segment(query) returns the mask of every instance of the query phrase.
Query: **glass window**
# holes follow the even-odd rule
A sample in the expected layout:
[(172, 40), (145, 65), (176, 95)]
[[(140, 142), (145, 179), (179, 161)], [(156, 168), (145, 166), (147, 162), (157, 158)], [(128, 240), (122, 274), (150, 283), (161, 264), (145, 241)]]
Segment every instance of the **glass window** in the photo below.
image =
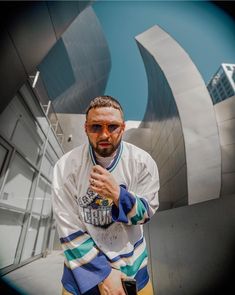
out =
[(232, 70), (230, 66), (226, 66), (227, 70), (230, 71)]
[(220, 87), (219, 92), (220, 95), (224, 92), (222, 88), (221, 89)]
[(38, 180), (38, 185), (36, 189), (34, 198), (33, 202), (32, 211), (34, 213), (36, 213), (40, 215), (42, 211), (42, 208), (44, 200), (46, 193), (47, 182), (43, 179), (45, 178), (40, 177), (39, 182)]
[(26, 238), (23, 251), (21, 258), (21, 261), (23, 261), (33, 256), (34, 256), (34, 247), (36, 239), (39, 226), (40, 216), (36, 215), (32, 215), (31, 217), (29, 229), (28, 229)]
[(51, 177), (51, 172), (53, 169), (53, 163), (51, 158), (49, 154), (48, 153), (47, 151), (43, 159), (42, 163), (41, 170), (44, 175), (50, 179)]
[(46, 236), (48, 232), (48, 225), (50, 221), (50, 217), (45, 217), (41, 219), (39, 231), (37, 241), (35, 252), (35, 255), (37, 255), (43, 252), (43, 245), (45, 245), (45, 239), (47, 238)]
[(19, 113), (17, 116), (16, 110), (14, 106), (16, 101), (19, 98), (15, 97), (12, 100), (0, 115), (0, 133), (6, 137), (6, 138), (10, 139), (19, 117)]
[(24, 98), (27, 104), (30, 108), (34, 116), (40, 121), (41, 118), (45, 117), (45, 116), (42, 111), (39, 107), (37, 101), (36, 103), (35, 99), (36, 101), (35, 96), (32, 92), (28, 85), (25, 84), (21, 87), (20, 92)]
[(17, 208), (26, 209), (27, 204), (29, 197), (34, 174), (35, 171), (18, 155), (16, 154), (13, 161), (11, 166), (9, 172), (3, 191), (1, 196), (0, 203), (7, 204)]
[(217, 73), (216, 76), (221, 77), (219, 76), (223, 75), (224, 70), (222, 70), (224, 69), (220, 67), (220, 68)]
[(231, 88), (228, 93), (228, 96), (233, 96), (234, 94), (234, 92)]
[(55, 152), (52, 148), (50, 144), (51, 143), (48, 143), (47, 148), (44, 159), (43, 160), (41, 168), (42, 173), (49, 179), (52, 181), (53, 172), (53, 168), (55, 164), (58, 159), (58, 158)]
[(221, 84), (218, 84), (217, 87), (218, 90), (221, 90), (222, 88)]
[(4, 163), (7, 155), (8, 154), (8, 150), (3, 146), (0, 144), (0, 173), (1, 173), (3, 166)]
[(233, 81), (235, 82), (235, 70), (232, 76)]
[[(46, 249), (52, 213), (51, 208), (51, 184), (47, 181), (52, 179), (53, 167), (58, 158), (57, 153), (60, 157), (63, 153), (53, 131), (49, 129), (48, 121), (35, 100), (34, 93), (30, 90), (28, 86), (24, 86), (0, 115), (0, 149), (0, 185), (1, 190), (0, 199), (0, 234), (1, 238), (0, 249), (0, 269), (15, 263), (19, 263), (19, 258), (23, 261), (37, 254), (39, 254)], [(49, 140), (47, 146), (46, 152), (42, 160), (47, 131)], [(42, 174), (37, 180), (38, 172), (40, 165)], [(27, 211), (31, 209), (32, 204), (32, 212)], [(35, 186), (38, 179), (37, 188)], [(5, 185), (1, 187), (2, 182)], [(33, 166), (37, 166), (36, 170)]]
[(214, 96), (214, 97), (216, 100), (220, 98), (219, 97), (216, 93)]
[(51, 191), (51, 186), (48, 182), (48, 184), (46, 188), (46, 192), (43, 208), (42, 215), (45, 216), (50, 216), (51, 214), (52, 206), (51, 201), (52, 189)]
[(217, 93), (215, 89), (212, 91), (213, 96), (214, 95), (218, 94)]
[(43, 251), (43, 245), (45, 245), (45, 239), (47, 239), (48, 232), (49, 230), (49, 226), (51, 219), (52, 210), (51, 197), (51, 186), (48, 182), (46, 189), (46, 194), (43, 206), (43, 209), (41, 219), (39, 232), (38, 236), (37, 243), (35, 251), (35, 256)]
[(0, 234), (1, 238), (0, 249), (0, 269), (2, 268), (13, 264), (15, 258), (17, 247), (19, 240), (23, 224), (24, 217), (24, 213), (11, 210), (7, 210), (3, 208), (0, 207)]
[(25, 107), (21, 102), (21, 97), (17, 95), (13, 99), (6, 109), (3, 112), (0, 117), (0, 132), (6, 137), (10, 140), (18, 147), (20, 148), (21, 152), (25, 154), (29, 160), (36, 164), (37, 164), (39, 158), (39, 154), (42, 148), (45, 138), (41, 130), (36, 122), (33, 118), (28, 112)]
[(42, 148), (43, 142), (38, 133), (40, 130), (36, 124), (34, 123), (36, 122), (30, 121), (26, 122), (26, 120), (22, 118), (23, 119), (19, 120), (15, 130), (14, 135), (12, 139), (12, 141), (34, 164), (38, 164), (38, 160), (39, 154)]

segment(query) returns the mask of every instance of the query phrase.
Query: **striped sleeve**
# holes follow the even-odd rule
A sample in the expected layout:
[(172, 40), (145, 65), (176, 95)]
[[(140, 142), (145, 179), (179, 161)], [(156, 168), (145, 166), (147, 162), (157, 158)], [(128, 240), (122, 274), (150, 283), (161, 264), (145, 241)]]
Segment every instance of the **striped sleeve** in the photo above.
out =
[(95, 243), (91, 236), (88, 234), (84, 225), (78, 216), (77, 205), (74, 197), (75, 189), (72, 179), (68, 178), (62, 183), (61, 171), (55, 166), (54, 172), (53, 187), (53, 210), (61, 243), (65, 258), (65, 266), (62, 281), (64, 288), (74, 294), (83, 294), (97, 285), (109, 275), (111, 271), (111, 267), (105, 255), (97, 248)]
[(149, 221), (157, 209), (159, 205), (158, 197), (159, 183), (159, 179), (157, 167), (154, 161), (150, 157), (145, 164), (141, 165), (138, 171), (138, 182), (136, 188), (136, 192), (130, 192), (124, 188), (125, 187), (120, 186), (120, 190), (119, 201), (118, 206), (114, 205), (112, 207), (112, 217), (114, 221), (118, 222), (122, 222), (130, 225), (143, 224)]

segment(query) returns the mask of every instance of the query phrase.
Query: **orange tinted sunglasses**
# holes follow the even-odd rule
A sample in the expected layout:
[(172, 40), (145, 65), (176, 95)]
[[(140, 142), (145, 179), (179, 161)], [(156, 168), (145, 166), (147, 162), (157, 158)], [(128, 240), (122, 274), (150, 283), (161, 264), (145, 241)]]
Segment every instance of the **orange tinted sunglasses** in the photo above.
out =
[(119, 133), (123, 124), (124, 123), (108, 123), (110, 124), (104, 123), (105, 124), (98, 123), (95, 123), (91, 124), (86, 124), (88, 132), (93, 133), (101, 134), (104, 130), (105, 129), (111, 134), (115, 133)]

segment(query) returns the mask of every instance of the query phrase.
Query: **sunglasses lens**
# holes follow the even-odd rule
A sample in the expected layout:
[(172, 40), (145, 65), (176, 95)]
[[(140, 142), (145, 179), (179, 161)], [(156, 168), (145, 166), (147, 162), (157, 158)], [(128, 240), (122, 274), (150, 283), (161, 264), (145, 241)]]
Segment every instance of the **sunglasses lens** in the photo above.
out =
[(90, 125), (90, 126), (89, 130), (90, 128), (90, 132), (95, 133), (101, 133), (102, 131), (102, 125), (98, 124), (94, 124)]
[(109, 133), (117, 132), (118, 131), (120, 126), (117, 124), (110, 124), (109, 126), (108, 124), (108, 129)]
[(92, 125), (88, 125), (88, 131), (91, 133), (99, 133), (99, 134), (103, 132), (104, 128), (106, 128), (106, 129), (110, 134), (112, 133), (116, 133), (120, 131), (120, 126), (122, 125), (118, 124), (106, 124), (108, 125), (104, 124), (105, 125), (99, 124), (90, 124)]

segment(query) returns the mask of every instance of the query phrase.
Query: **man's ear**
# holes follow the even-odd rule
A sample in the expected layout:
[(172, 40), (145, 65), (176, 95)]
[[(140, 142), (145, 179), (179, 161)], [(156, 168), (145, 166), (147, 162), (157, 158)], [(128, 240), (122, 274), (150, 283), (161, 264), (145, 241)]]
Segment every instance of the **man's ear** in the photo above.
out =
[(126, 125), (125, 120), (123, 123), (123, 131), (125, 131)]
[(87, 122), (85, 120), (84, 127), (85, 132), (87, 135)]
[(123, 122), (121, 131), (120, 136), (122, 136), (125, 131), (126, 126), (125, 122)]

